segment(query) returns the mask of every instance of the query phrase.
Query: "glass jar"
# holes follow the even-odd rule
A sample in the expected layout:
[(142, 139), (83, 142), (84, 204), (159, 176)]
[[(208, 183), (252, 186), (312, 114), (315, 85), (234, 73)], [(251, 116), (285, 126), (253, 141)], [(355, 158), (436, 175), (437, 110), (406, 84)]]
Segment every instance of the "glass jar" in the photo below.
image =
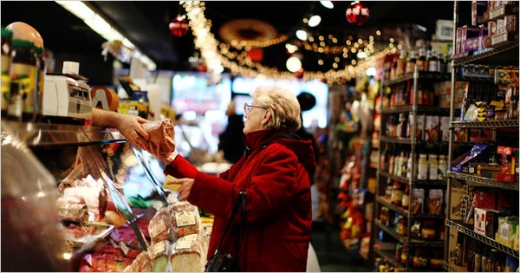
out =
[(428, 253), (427, 254), (427, 249), (421, 247), (417, 247), (415, 251), (415, 254), (413, 258), (413, 266), (416, 268), (424, 268), (428, 266), (429, 262)]
[(407, 220), (404, 216), (400, 215), (399, 214), (398, 222), (396, 228), (396, 233), (401, 236), (405, 236), (407, 235), (407, 231), (408, 225)]
[(396, 261), (399, 261), (401, 257), (402, 254), (403, 244), (399, 242), (398, 244), (397, 242), (395, 256)]
[(401, 255), (400, 259), (397, 260), (401, 262), (399, 263), (405, 264), (407, 263), (408, 255), (408, 246), (409, 245), (403, 244), (402, 248)]
[(5, 28), (1, 28), (1, 117), (6, 119), (7, 115), (8, 102), (10, 95), (11, 74), (12, 54), (12, 31)]
[(401, 206), (403, 191), (403, 186), (400, 182), (396, 180), (393, 184), (391, 196), (390, 201), (392, 205)]
[(22, 121), (31, 121), (35, 119), (34, 104), (34, 94), (36, 87), (36, 67), (37, 61), (33, 50), (34, 46), (33, 42), (24, 40), (13, 39), (13, 48), (12, 71), (11, 80), (19, 90), (11, 91), (11, 99), (8, 110), (8, 115), (14, 115), (18, 119), (20, 105), (21, 107), (21, 115)]
[(435, 154), (430, 154), (429, 156), (429, 160), (428, 164), (429, 168), (429, 180), (437, 180), (438, 178), (438, 166), (437, 155)]
[(417, 178), (419, 180), (426, 180), (428, 177), (428, 164), (427, 155), (425, 154), (420, 154), (418, 165), (418, 169)]
[(425, 220), (423, 223), (422, 231), (421, 232), (421, 236), (423, 240), (435, 240), (436, 238), (436, 234), (435, 225), (433, 220)]
[(432, 268), (439, 269), (443, 267), (443, 249), (441, 248), (434, 248), (432, 252), (432, 256), (430, 260), (430, 267)]

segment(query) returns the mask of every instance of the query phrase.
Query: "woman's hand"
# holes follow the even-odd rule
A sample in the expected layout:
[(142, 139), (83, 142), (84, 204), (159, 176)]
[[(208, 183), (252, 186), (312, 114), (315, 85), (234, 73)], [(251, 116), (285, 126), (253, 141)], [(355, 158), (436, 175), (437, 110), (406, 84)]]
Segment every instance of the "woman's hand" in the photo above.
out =
[(169, 185), (176, 184), (181, 186), (177, 190), (179, 194), (179, 201), (182, 201), (187, 200), (190, 194), (192, 186), (194, 182), (194, 179), (190, 178), (180, 178), (175, 180), (166, 182)]
[(170, 165), (175, 159), (177, 155), (175, 151), (175, 147), (174, 146), (172, 150), (165, 151), (159, 143), (149, 142), (146, 148), (144, 149), (146, 150), (155, 157), (160, 160), (164, 162), (168, 165)]

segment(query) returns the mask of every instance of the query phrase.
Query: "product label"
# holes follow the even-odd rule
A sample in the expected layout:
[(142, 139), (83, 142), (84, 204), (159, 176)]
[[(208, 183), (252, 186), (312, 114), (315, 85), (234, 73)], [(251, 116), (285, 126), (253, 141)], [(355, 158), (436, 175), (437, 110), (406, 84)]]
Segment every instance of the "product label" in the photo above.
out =
[(150, 232), (150, 236), (153, 238), (157, 237), (157, 236), (166, 231), (166, 226), (163, 220), (162, 219), (158, 221), (157, 220), (156, 224), (151, 227)]
[(177, 227), (189, 226), (197, 224), (196, 223), (196, 218), (193, 211), (181, 211), (183, 212), (179, 212), (175, 213), (175, 216)]
[(196, 241), (197, 237), (197, 234), (190, 234), (192, 235), (187, 235), (179, 238), (176, 242), (176, 246), (175, 249), (190, 249), (192, 245), (193, 242)]
[(34, 108), (34, 100), (33, 93), (35, 89), (36, 85), (36, 67), (30, 65), (18, 63), (13, 63), (12, 68), (13, 78), (13, 82), (16, 81), (21, 83), (21, 89), (19, 90), (22, 100), (22, 112), (27, 113), (32, 113)]
[(166, 249), (166, 244), (167, 240), (164, 240), (152, 245), (149, 248), (149, 254), (151, 259), (154, 259), (160, 255), (165, 253)]

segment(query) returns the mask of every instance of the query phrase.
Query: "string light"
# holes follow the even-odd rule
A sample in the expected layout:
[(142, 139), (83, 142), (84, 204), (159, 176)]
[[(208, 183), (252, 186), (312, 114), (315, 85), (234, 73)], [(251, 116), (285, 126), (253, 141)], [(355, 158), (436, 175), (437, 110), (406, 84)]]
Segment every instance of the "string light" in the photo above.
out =
[[(267, 67), (257, 62), (253, 62), (247, 56), (247, 52), (242, 52), (240, 55), (236, 52), (231, 52), (230, 48), (242, 49), (247, 47), (251, 47), (253, 43), (237, 43), (232, 45), (219, 42), (210, 30), (211, 24), (204, 15), (205, 3), (201, 1), (180, 1), (186, 11), (189, 21), (189, 25), (194, 36), (194, 47), (200, 51), (206, 65), (211, 63), (214, 68), (217, 63), (229, 69), (232, 75), (240, 75), (244, 77), (257, 77), (261, 75), (275, 79), (295, 79), (294, 73), (287, 71), (279, 71), (274, 67)], [(326, 72), (316, 71), (304, 71), (301, 78), (306, 81), (317, 80), (325, 80), (329, 85), (336, 84), (343, 84), (359, 76), (364, 76), (368, 68), (374, 65), (376, 60), (383, 57), (388, 54), (394, 54), (396, 51), (392, 40), (387, 48), (377, 53), (368, 55), (365, 60), (358, 63), (354, 58), (350, 65), (338, 70), (339, 66), (337, 62), (333, 62), (333, 68)], [(352, 36), (349, 36), (345, 46), (319, 46), (313, 43), (302, 42), (303, 47), (307, 50), (312, 50), (316, 52), (328, 54), (344, 54), (348, 51), (356, 50), (356, 46), (364, 45), (365, 49), (359, 49), (370, 53), (374, 52), (373, 45), (373, 39), (367, 42), (362, 40), (357, 42), (352, 46)], [(270, 41), (278, 43), (286, 40), (286, 36), (281, 36)], [(334, 37), (329, 35), (329, 39), (334, 42)], [(318, 62), (321, 66), (323, 63), (322, 58)], [(319, 38), (323, 41), (323, 37)]]

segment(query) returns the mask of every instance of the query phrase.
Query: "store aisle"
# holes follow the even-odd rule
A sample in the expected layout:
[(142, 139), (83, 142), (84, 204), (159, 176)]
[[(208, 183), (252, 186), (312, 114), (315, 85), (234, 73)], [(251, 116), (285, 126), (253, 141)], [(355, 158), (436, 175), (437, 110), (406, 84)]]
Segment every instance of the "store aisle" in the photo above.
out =
[(353, 255), (346, 250), (340, 239), (339, 232), (339, 228), (328, 227), (323, 224), (313, 225), (313, 230), (311, 236), (311, 242), (317, 255), (320, 267), (322, 272), (371, 272), (370, 268), (366, 261)]

